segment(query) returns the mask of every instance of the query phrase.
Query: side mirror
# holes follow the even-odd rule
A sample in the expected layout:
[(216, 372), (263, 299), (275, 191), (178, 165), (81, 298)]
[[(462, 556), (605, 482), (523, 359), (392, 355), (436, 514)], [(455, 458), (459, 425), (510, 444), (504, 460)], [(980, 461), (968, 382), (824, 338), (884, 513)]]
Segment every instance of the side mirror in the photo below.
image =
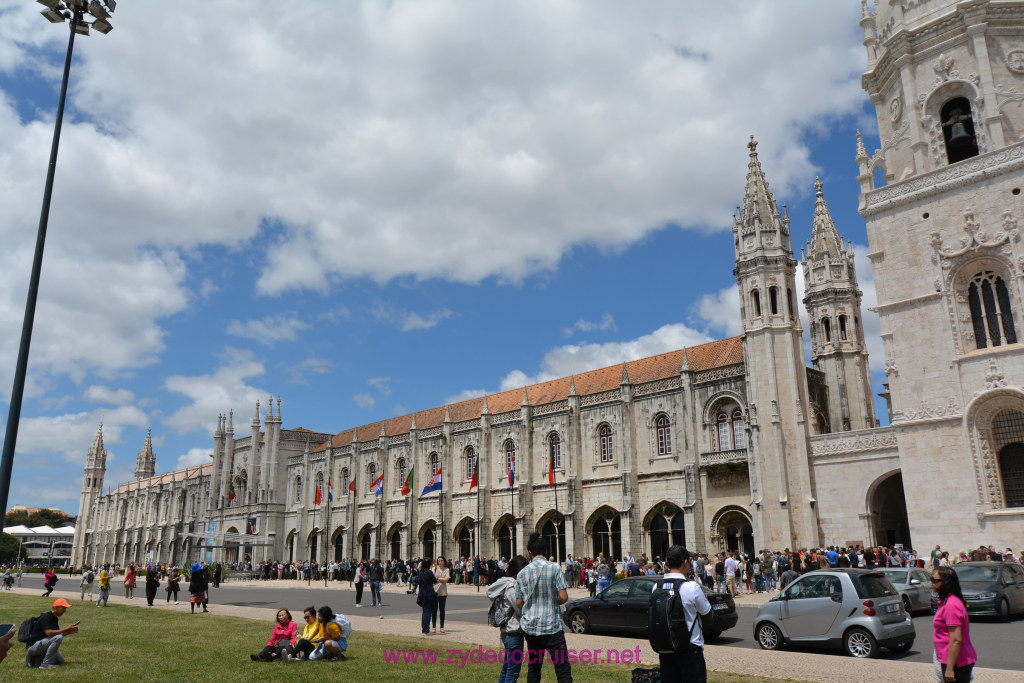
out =
[(921, 583), (920, 579), (913, 578), (909, 580), (910, 585), (920, 585)]

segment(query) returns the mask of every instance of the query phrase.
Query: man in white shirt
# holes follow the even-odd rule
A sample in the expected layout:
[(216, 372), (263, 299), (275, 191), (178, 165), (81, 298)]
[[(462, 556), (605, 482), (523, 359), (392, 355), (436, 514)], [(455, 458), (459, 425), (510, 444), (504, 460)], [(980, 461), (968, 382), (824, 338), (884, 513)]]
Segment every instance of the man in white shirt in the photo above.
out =
[(726, 585), (730, 593), (734, 598), (736, 595), (736, 584), (737, 572), (740, 566), (740, 562), (736, 559), (736, 555), (735, 551), (729, 555), (725, 561), (725, 565)]
[[(667, 654), (659, 654), (662, 683), (707, 683), (707, 673), (703, 650), (704, 638), (700, 615), (707, 614), (711, 611), (711, 606), (698, 582), (686, 580), (681, 586), (679, 594), (684, 613), (687, 628), (691, 633), (690, 643), (694, 646), (690, 652)], [(667, 580), (674, 579), (685, 579), (691, 569), (690, 552), (683, 546), (676, 545), (670, 547), (666, 554), (666, 563), (668, 571), (663, 578)], [(673, 583), (667, 582), (664, 587), (671, 588)]]

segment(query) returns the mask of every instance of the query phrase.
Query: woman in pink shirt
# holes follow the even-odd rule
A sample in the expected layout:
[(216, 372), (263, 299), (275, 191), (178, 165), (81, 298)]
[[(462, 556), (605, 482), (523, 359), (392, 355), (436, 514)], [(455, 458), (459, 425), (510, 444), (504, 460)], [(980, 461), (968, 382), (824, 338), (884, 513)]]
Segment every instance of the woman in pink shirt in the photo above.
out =
[(951, 567), (941, 566), (932, 569), (932, 588), (938, 593), (938, 608), (934, 618), (934, 661), (937, 680), (941, 683), (970, 683), (972, 675), (972, 670), (977, 660), (977, 656), (970, 640), (970, 630), (965, 601), (962, 594), (958, 577)]
[(296, 642), (297, 625), (292, 619), (290, 612), (283, 608), (278, 611), (276, 620), (272, 634), (266, 645), (260, 653), (249, 655), (252, 661), (272, 662), (282, 660), (287, 656), (289, 646), (294, 646)]

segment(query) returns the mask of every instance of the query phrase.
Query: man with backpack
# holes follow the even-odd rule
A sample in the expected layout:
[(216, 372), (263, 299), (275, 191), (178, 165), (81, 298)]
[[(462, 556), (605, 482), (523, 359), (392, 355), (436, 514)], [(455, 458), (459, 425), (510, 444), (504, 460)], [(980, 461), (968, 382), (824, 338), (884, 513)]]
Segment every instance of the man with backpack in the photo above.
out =
[(82, 577), (80, 585), (81, 591), (81, 600), (84, 601), (87, 593), (91, 602), (93, 598), (93, 586), (95, 578), (95, 575), (91, 567), (85, 567), (82, 573)]
[(531, 563), (521, 571), (517, 577), (515, 594), (516, 604), (521, 613), (520, 626), (525, 636), (528, 667), (527, 683), (540, 683), (543, 661), (547, 657), (553, 662), (557, 683), (572, 683), (571, 667), (559, 607), (568, 601), (567, 585), (563, 574), (558, 565), (546, 560), (547, 540), (538, 533), (533, 532), (527, 543)]
[(64, 662), (64, 658), (59, 652), (59, 648), (65, 635), (76, 633), (80, 630), (76, 624), (60, 629), (58, 620), (71, 605), (63, 597), (55, 600), (50, 611), (24, 622), (19, 629), (18, 639), (26, 644), (26, 666), (44, 669), (55, 668)]
[(685, 577), (691, 570), (690, 553), (684, 546), (674, 545), (669, 548), (666, 554), (667, 573), (663, 577), (664, 583), (652, 593), (650, 606), (649, 637), (653, 649), (659, 654), (661, 683), (707, 683), (707, 673), (703, 650), (704, 642), (703, 629), (700, 616), (711, 612), (711, 606), (699, 584)]

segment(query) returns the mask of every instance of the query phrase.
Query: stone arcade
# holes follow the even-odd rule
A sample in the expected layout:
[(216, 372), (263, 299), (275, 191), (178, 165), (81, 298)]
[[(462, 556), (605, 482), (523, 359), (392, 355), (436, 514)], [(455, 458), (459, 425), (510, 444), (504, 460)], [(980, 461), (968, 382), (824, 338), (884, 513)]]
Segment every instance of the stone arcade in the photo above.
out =
[[(941, 545), (946, 548), (1018, 543), (1024, 523), (1024, 351), (1017, 339), (1024, 301), (1024, 249), (1017, 220), (1024, 214), (1024, 1), (882, 0), (874, 13), (861, 3), (868, 69), (862, 82), (877, 112), (882, 147), (869, 156), (858, 134), (855, 157), (878, 297), (892, 426), (876, 428), (854, 258), (833, 224), (819, 181), (809, 243), (801, 251), (813, 368), (804, 365), (789, 217), (776, 206), (751, 139), (745, 194), (732, 225), (743, 332), (735, 337), (329, 434), (282, 428), (280, 399), (255, 413), (249, 435), (235, 439), (232, 413), (218, 419), (211, 464), (156, 476), (150, 439), (139, 455), (135, 479), (102, 493), (106, 454), (100, 429), (87, 457), (73, 562), (222, 560), (433, 555), (510, 555), (534, 529), (548, 536), (552, 554), (658, 555), (674, 541), (698, 550), (776, 548), (835, 543)], [(439, 467), (445, 473), (443, 490), (419, 497), (423, 484)], [(400, 494), (410, 468), (414, 470), (413, 494)], [(383, 474), (381, 496), (368, 488)]]

